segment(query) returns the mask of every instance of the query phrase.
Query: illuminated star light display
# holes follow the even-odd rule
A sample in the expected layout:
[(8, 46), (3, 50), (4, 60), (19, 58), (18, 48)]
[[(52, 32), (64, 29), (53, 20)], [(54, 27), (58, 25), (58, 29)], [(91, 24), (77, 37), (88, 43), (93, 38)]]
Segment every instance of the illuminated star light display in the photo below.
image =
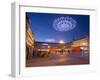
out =
[(72, 17), (66, 16), (68, 17), (60, 17), (54, 20), (53, 25), (54, 29), (57, 31), (61, 31), (62, 32), (66, 31), (70, 31), (75, 28), (77, 23), (76, 20), (75, 21)]

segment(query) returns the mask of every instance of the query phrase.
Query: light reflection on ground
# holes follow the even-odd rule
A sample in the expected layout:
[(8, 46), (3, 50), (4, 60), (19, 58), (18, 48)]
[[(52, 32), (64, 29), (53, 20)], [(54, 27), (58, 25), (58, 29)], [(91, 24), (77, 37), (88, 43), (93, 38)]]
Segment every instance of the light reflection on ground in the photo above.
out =
[(48, 57), (43, 58), (39, 57), (35, 57), (31, 59), (26, 61), (26, 67), (30, 67), (43, 66), (50, 66), (63, 65), (76, 65), (85, 64), (89, 64), (89, 54), (88, 56), (84, 56), (80, 54), (51, 54), (50, 56), (52, 57), (46, 58)]

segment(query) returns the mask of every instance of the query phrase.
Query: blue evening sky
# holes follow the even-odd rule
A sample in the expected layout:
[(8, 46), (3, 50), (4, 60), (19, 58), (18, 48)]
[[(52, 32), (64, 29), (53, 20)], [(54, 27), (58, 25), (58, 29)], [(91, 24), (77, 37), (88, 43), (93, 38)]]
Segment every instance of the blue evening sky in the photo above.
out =
[[(54, 42), (60, 42), (58, 41), (62, 40), (67, 43), (68, 42), (70, 42), (74, 39), (78, 39), (88, 36), (89, 38), (89, 15), (82, 15), (66, 14), (59, 14), (43, 13), (38, 13), (28, 12), (25, 14), (29, 17), (30, 21), (30, 27), (33, 33), (34, 33), (35, 39), (36, 41), (45, 42), (51, 42), (49, 41)], [(72, 17), (75, 21), (76, 19), (77, 24), (75, 28), (73, 30), (64, 32), (56, 31), (53, 26), (53, 21), (58, 18), (61, 17), (65, 17), (67, 16)]]

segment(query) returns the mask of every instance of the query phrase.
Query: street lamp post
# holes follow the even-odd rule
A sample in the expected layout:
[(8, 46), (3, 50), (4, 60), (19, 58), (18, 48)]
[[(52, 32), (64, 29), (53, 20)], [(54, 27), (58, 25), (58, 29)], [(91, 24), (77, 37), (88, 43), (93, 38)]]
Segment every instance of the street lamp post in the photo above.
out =
[(64, 46), (65, 42), (62, 40), (59, 41), (59, 42), (61, 50), (61, 54), (65, 53), (63, 52), (64, 50)]

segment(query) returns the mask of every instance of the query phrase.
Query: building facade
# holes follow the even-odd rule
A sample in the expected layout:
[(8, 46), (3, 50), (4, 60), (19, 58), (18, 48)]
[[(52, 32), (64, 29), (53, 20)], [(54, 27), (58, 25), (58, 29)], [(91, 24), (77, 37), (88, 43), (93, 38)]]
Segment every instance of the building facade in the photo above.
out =
[(48, 52), (52, 54), (58, 53), (58, 54), (62, 51), (66, 53), (67, 53), (67, 52), (69, 48), (69, 45), (71, 44), (65, 43), (63, 44), (57, 43), (43, 42), (35, 42), (35, 47), (36, 47), (38, 51), (44, 52)]
[(31, 57), (33, 52), (35, 37), (34, 39), (34, 35), (30, 28), (30, 20), (28, 16), (26, 16), (26, 59), (32, 58)]
[(83, 38), (78, 40), (76, 40), (72, 42), (72, 47), (76, 47), (83, 46), (89, 46), (89, 41), (88, 37)]
[(76, 53), (83, 51), (87, 53), (89, 53), (89, 39), (90, 38), (87, 37), (83, 38), (73, 41), (71, 47), (72, 47), (72, 51), (74, 52), (78, 52)]

